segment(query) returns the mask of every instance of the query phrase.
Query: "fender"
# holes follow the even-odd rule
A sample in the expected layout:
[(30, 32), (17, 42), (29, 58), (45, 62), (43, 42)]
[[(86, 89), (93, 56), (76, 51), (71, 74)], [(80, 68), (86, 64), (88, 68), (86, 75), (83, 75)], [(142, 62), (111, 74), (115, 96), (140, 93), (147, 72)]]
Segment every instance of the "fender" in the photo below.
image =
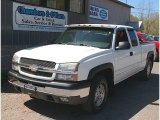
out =
[(90, 70), (88, 77), (88, 79), (93, 79), (96, 74), (101, 71), (109, 69), (112, 70), (112, 74), (114, 72), (114, 68), (112, 63), (106, 63), (95, 67)]
[[(88, 79), (92, 81), (92, 80), (95, 76), (96, 74), (102, 71), (103, 72), (104, 71), (103, 75), (104, 74), (107, 75), (109, 79), (107, 79), (109, 89), (109, 93), (107, 94), (112, 95), (114, 87), (114, 68), (112, 63), (107, 63), (105, 64), (104, 64), (97, 66), (94, 68), (90, 70), (88, 77)], [(108, 74), (104, 72), (108, 72), (104, 70), (110, 70), (109, 73), (110, 74)]]

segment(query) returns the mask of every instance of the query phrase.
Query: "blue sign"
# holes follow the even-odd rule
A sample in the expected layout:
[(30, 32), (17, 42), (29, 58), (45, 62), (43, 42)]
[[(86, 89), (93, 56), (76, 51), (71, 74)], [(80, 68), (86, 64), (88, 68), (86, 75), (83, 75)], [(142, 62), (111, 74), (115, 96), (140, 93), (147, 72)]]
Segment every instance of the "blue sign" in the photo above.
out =
[(94, 5), (90, 5), (89, 9), (90, 7), (89, 12), (89, 17), (92, 18), (103, 20), (108, 20), (108, 10), (104, 8), (98, 7)]
[(105, 10), (101, 10), (100, 12), (100, 16), (102, 19), (106, 19), (108, 14), (107, 13)]

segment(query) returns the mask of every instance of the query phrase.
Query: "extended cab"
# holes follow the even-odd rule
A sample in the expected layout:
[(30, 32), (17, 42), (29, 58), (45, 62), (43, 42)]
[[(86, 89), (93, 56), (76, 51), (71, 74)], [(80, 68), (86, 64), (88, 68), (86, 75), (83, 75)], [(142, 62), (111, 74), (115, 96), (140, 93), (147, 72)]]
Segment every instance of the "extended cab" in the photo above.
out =
[(108, 95), (112, 92), (114, 85), (139, 72), (141, 72), (144, 79), (149, 79), (151, 72), (153, 64), (154, 56), (155, 49), (154, 44), (140, 44), (135, 30), (131, 27), (119, 25), (99, 24), (76, 24), (74, 25), (65, 26), (67, 27), (65, 31), (53, 44), (39, 47), (22, 50), (15, 53), (13, 57), (12, 64), (12, 69), (9, 73), (9, 82), (20, 92), (25, 93), (29, 95), (33, 98), (41, 99), (58, 103), (72, 104), (76, 105), (78, 104), (82, 104), (85, 110), (91, 112), (95, 112), (101, 110), (106, 102)]

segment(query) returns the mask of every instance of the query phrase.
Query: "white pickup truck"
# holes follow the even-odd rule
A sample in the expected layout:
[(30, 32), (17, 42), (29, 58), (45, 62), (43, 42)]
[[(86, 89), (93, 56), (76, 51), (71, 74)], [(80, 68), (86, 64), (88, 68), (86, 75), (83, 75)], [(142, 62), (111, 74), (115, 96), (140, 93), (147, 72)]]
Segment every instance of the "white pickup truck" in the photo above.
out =
[(27, 49), (16, 52), (13, 57), (12, 64), (12, 69), (9, 73), (9, 81), (18, 91), (23, 93), (28, 94), (33, 98), (41, 99), (58, 103), (70, 104), (74, 105), (81, 104), (86, 111), (91, 112), (96, 112), (100, 110), (104, 107), (109, 94), (113, 91), (114, 85), (122, 81), (139, 72), (140, 72), (144, 79), (149, 79), (153, 65), (155, 49), (154, 44), (142, 44), (140, 43), (135, 31), (132, 27), (120, 25), (98, 24), (75, 24), (66, 26), (65, 32), (52, 44), (44, 46)]

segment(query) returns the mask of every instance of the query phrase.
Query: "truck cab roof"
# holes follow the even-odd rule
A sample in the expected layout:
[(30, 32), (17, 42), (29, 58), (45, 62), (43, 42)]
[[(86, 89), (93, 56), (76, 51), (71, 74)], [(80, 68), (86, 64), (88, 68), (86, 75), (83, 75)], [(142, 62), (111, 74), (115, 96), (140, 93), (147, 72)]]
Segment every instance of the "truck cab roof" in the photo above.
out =
[(95, 27), (108, 28), (116, 28), (117, 26), (117, 28), (121, 27), (126, 28), (132, 28), (133, 30), (133, 27), (124, 25), (120, 25), (110, 24), (70, 24), (72, 25), (67, 25), (64, 27)]

